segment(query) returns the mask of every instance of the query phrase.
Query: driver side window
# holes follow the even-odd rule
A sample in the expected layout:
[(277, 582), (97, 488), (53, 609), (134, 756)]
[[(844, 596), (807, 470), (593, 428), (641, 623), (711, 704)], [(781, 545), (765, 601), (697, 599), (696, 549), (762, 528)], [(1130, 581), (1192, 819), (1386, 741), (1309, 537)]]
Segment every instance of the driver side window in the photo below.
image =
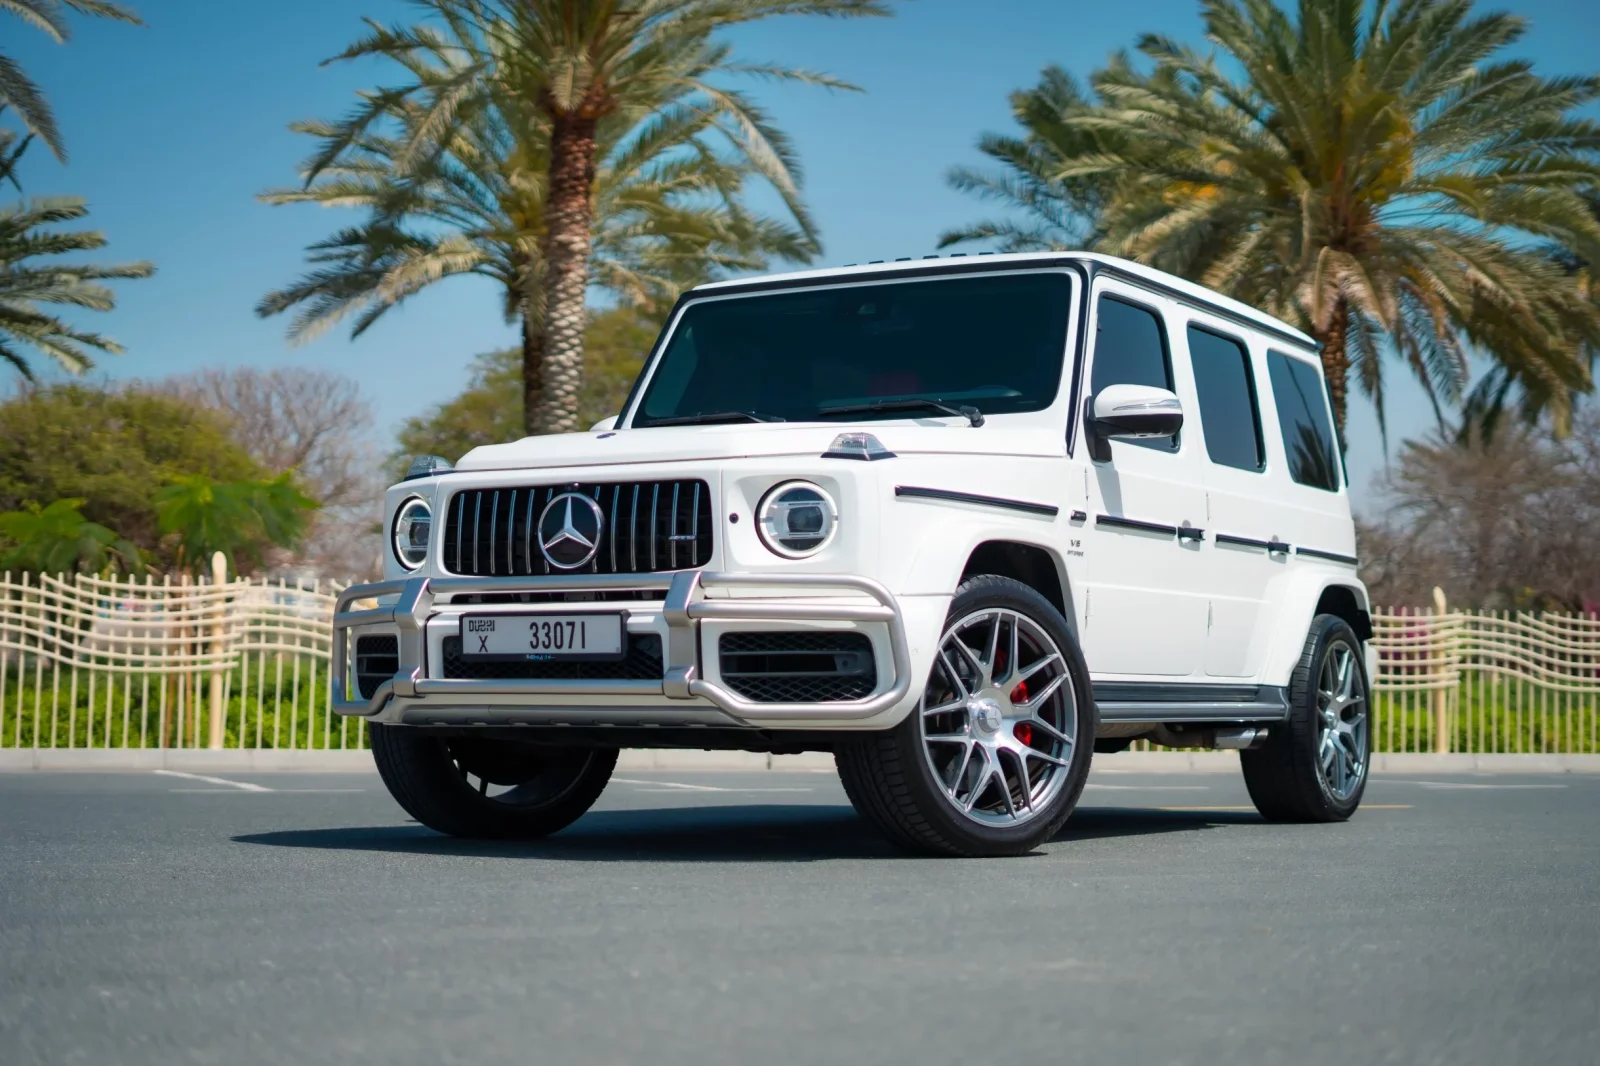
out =
[[(1091, 397), (1108, 386), (1119, 384), (1135, 384), (1175, 391), (1168, 342), (1161, 317), (1149, 309), (1108, 294), (1098, 297), (1096, 313), (1096, 333), (1091, 376)], [(1118, 441), (1125, 444), (1172, 452), (1178, 449), (1178, 434), (1167, 437)]]

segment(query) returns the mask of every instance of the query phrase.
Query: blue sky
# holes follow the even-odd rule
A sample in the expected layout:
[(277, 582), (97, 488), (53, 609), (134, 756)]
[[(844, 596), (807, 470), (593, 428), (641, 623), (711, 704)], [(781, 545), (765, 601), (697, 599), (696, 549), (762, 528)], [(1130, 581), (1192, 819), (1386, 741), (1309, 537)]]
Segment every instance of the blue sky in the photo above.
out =
[[(212, 365), (294, 365), (333, 368), (359, 379), (373, 404), (383, 447), (401, 420), (460, 390), (473, 354), (514, 342), (491, 284), (470, 278), (447, 282), (388, 316), (355, 343), (336, 332), (295, 348), (283, 340), (284, 319), (261, 321), (251, 311), (260, 296), (302, 272), (304, 248), (349, 217), (314, 207), (267, 207), (253, 198), (267, 187), (292, 183), (308, 144), (285, 128), (292, 119), (336, 116), (351, 106), (354, 91), (387, 77), (377, 64), (317, 66), (359, 33), (364, 14), (386, 21), (410, 19), (410, 6), (398, 0), (130, 0), (149, 25), (142, 28), (78, 20), (75, 39), (61, 48), (7, 17), (4, 45), (49, 91), (72, 158), (63, 168), (36, 145), (23, 171), (28, 193), (82, 195), (111, 243), (102, 259), (155, 261), (155, 279), (123, 284), (115, 313), (93, 317), (93, 326), (125, 343), (128, 354), (103, 361), (106, 376), (152, 378)], [(1061, 0), (910, 0), (893, 19), (850, 22), (791, 19), (745, 28), (734, 39), (742, 55), (828, 71), (864, 87), (864, 95), (764, 84), (752, 88), (798, 145), (806, 175), (806, 196), (823, 230), (823, 265), (930, 253), (941, 229), (993, 213), (986, 205), (948, 189), (943, 176), (952, 165), (982, 163), (974, 145), (979, 132), (1010, 130), (1006, 97), (1053, 61), (1082, 76), (1146, 30), (1196, 40), (1200, 25), (1196, 0), (1090, 3)], [(1519, 0), (1511, 6), (1532, 24), (1514, 53), (1531, 58), (1548, 74), (1593, 71), (1600, 32), (1600, 6), (1592, 0)], [(1361, 399), (1352, 407), (1349, 463), (1359, 498), (1384, 461), (1370, 404)], [(1433, 418), (1421, 394), (1395, 370), (1388, 391), (1392, 439), (1427, 430)]]

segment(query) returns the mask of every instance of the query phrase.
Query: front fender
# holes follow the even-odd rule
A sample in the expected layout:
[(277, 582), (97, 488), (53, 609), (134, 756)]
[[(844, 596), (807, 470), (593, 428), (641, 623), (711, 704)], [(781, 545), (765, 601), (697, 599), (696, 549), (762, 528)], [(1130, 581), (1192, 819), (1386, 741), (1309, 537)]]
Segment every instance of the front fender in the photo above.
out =
[(1076, 633), (1078, 624), (1070, 574), (1060, 552), (1058, 524), (1068, 521), (1067, 516), (1020, 516), (1017, 521), (1004, 514), (988, 515), (977, 506), (903, 500), (897, 501), (909, 528), (931, 532), (898, 541), (903, 546), (909, 542), (913, 550), (888, 554), (883, 562), (892, 587), (912, 596), (940, 595), (948, 597), (955, 591), (974, 551), (987, 542), (1010, 542), (1040, 549), (1050, 560), (1065, 601), (1067, 621)]

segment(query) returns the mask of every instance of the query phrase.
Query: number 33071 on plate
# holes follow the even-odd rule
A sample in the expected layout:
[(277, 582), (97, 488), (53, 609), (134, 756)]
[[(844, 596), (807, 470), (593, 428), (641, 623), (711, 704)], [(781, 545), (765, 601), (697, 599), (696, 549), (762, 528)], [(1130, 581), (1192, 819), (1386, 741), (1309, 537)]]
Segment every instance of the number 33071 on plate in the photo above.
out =
[(603, 659), (620, 657), (623, 652), (623, 623), (620, 614), (498, 614), (494, 615), (463, 615), (460, 622), (463, 658), (474, 660), (494, 660)]

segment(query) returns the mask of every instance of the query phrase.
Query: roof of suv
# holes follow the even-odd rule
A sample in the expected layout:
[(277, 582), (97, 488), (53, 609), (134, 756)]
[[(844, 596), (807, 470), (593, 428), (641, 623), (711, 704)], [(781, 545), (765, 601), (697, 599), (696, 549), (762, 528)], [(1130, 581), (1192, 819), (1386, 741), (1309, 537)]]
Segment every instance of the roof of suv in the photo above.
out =
[(1214, 306), (1234, 317), (1246, 320), (1281, 335), (1288, 334), (1312, 349), (1318, 348), (1313, 338), (1276, 318), (1247, 304), (1171, 274), (1127, 260), (1098, 253), (1065, 251), (1059, 252), (930, 256), (919, 259), (900, 258), (895, 261), (782, 273), (708, 283), (693, 288), (692, 293), (703, 293), (840, 279), (863, 279), (878, 275), (891, 276), (908, 272), (925, 273), (932, 269), (941, 272), (975, 266), (990, 270), (1005, 263), (1021, 267), (1058, 264), (1065, 260), (1103, 264), (1127, 275), (1156, 284), (1197, 302)]

